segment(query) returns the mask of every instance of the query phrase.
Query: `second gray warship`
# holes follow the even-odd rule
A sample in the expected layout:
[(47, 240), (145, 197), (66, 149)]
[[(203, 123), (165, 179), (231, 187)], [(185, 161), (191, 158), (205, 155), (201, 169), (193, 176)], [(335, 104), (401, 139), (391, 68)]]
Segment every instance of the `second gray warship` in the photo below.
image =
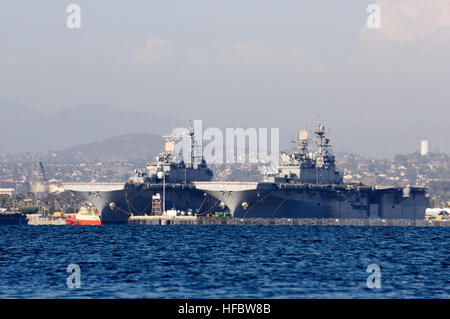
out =
[(359, 183), (344, 183), (342, 175), (336, 170), (334, 155), (330, 151), (330, 141), (326, 136), (325, 127), (319, 123), (314, 132), (317, 138), (317, 150), (315, 154), (309, 152), (308, 146), (309, 142), (307, 130), (300, 131), (297, 141), (298, 145), (297, 150), (290, 154), (282, 152), (277, 172), (267, 176), (260, 182), (222, 182), (200, 181), (194, 183), (197, 188), (223, 202), (237, 218), (349, 218), (353, 219), (368, 218), (393, 219), (424, 219), (426, 207), (429, 203), (429, 198), (425, 188), (417, 187), (376, 187), (366, 186)]

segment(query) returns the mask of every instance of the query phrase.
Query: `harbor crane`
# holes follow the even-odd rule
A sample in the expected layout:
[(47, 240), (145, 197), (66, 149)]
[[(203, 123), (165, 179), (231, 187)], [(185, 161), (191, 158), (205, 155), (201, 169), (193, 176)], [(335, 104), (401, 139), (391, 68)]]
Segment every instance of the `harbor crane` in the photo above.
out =
[(39, 164), (41, 171), (43, 179), (44, 191), (44, 193), (48, 194), (49, 191), (49, 187), (45, 172), (44, 167), (42, 162), (40, 160)]

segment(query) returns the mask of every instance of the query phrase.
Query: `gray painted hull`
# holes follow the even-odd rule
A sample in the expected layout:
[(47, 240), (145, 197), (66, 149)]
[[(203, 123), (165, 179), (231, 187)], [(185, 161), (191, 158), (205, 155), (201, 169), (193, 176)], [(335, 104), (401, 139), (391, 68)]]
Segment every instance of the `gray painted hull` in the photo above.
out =
[[(86, 200), (93, 204), (101, 213), (101, 219), (103, 224), (127, 223), (128, 218), (131, 216), (150, 215), (152, 207), (152, 196), (158, 193), (162, 196), (163, 188), (161, 184), (143, 184), (141, 185), (125, 185), (124, 190), (106, 191), (75, 191), (79, 194)], [(166, 193), (166, 209), (174, 209), (185, 211), (189, 209), (198, 210), (200, 215), (201, 214), (223, 210), (217, 205), (221, 202), (197, 189), (191, 184), (167, 184), (165, 189)]]
[(424, 219), (426, 207), (428, 207), (429, 199), (422, 189), (413, 189), (405, 196), (402, 188), (395, 188), (379, 189), (368, 187), (347, 187), (343, 185), (302, 185), (267, 183), (238, 183), (196, 182), (196, 187), (215, 197), (229, 207), (235, 217), (244, 218), (346, 218), (354, 219), (363, 218), (398, 219)]

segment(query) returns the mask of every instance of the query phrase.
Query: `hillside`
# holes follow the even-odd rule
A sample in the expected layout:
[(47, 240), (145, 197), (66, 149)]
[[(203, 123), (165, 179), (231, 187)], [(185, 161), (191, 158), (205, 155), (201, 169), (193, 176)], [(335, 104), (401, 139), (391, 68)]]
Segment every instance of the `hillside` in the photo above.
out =
[(0, 100), (0, 135), (9, 137), (0, 142), (0, 153), (27, 152), (44, 152), (71, 148), (80, 145), (93, 143), (116, 136), (139, 133), (154, 134), (160, 135), (169, 131), (172, 126), (185, 124), (183, 120), (178, 120), (170, 116), (163, 116), (142, 112), (128, 111), (108, 105), (91, 105), (87, 104), (74, 106), (45, 115), (19, 104), (9, 101)]
[(74, 161), (84, 161), (88, 162), (95, 161), (116, 161), (131, 162), (144, 160), (148, 160), (157, 154), (162, 151), (164, 142), (160, 135), (146, 133), (141, 133), (137, 134), (127, 134), (106, 139), (101, 141), (78, 146), (62, 151), (62, 153), (71, 156)]

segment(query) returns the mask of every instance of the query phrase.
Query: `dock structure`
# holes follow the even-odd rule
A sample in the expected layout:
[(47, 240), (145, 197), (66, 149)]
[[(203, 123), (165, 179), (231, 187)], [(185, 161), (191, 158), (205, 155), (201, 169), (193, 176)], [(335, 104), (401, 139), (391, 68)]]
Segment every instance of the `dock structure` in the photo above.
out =
[(17, 212), (2, 212), (4, 211), (0, 212), (0, 225), (17, 225), (26, 224), (27, 222), (26, 217), (24, 214)]
[(131, 216), (128, 220), (128, 225), (191, 225), (198, 224), (197, 217), (193, 216), (179, 216), (175, 217), (165, 216)]
[(174, 217), (166, 216), (133, 216), (128, 219), (128, 225), (270, 225), (306, 225), (329, 226), (433, 226), (450, 227), (450, 220), (421, 220), (399, 219), (333, 219), (323, 218), (319, 219), (297, 218), (239, 218), (215, 216), (178, 216)]

